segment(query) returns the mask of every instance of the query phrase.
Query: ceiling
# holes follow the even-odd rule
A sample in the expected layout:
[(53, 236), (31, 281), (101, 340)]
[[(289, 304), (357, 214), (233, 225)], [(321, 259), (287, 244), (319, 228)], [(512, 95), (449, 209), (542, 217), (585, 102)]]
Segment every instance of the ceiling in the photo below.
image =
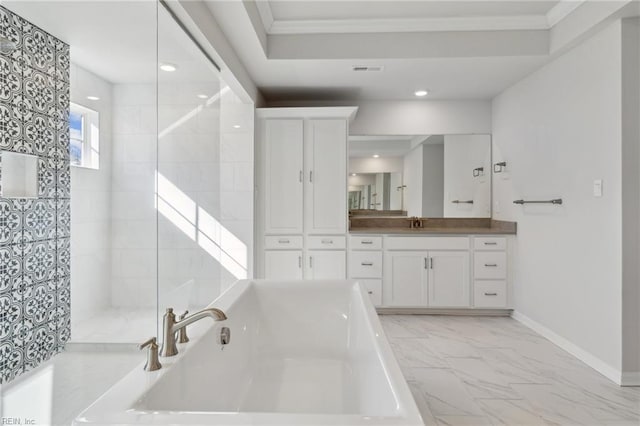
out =
[[(490, 99), (544, 64), (549, 58), (549, 29), (581, 5), (582, 1), (433, 1), (427, 0), (365, 1), (246, 0), (242, 2), (204, 0), (267, 102), (274, 105), (310, 101), (413, 100), (415, 90), (426, 89), (430, 94), (424, 99)], [(382, 72), (355, 72), (353, 66), (381, 66)]]
[(274, 20), (316, 20), (339, 19), (358, 19), (421, 18), (442, 18), (466, 16), (504, 16), (545, 15), (559, 1), (428, 1), (372, 1), (368, 2), (358, 1), (289, 1), (274, 0), (268, 1)]
[[(4, 0), (2, 5), (70, 45), (71, 61), (113, 83), (151, 83), (158, 79), (162, 82), (186, 81), (211, 83), (217, 81), (218, 74), (164, 9), (154, 1), (45, 1)], [(177, 64), (179, 69), (173, 73), (158, 73), (158, 62)]]

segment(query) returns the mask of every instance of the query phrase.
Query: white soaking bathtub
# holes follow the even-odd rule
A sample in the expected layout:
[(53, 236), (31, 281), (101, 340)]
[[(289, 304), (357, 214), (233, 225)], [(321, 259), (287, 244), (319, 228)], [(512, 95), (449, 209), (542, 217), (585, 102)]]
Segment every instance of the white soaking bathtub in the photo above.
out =
[[(200, 335), (184, 345), (178, 345), (179, 355), (160, 359), (164, 368), (154, 372), (144, 372), (141, 365), (125, 377), (75, 419), (74, 425), (131, 425), (135, 424), (188, 425), (423, 425), (420, 414), (381, 328), (378, 318), (366, 292), (356, 281), (291, 281), (246, 280), (238, 282), (211, 304), (225, 312), (229, 319), (214, 324), (208, 317), (199, 322), (208, 325)], [(223, 325), (231, 329), (231, 342), (223, 347), (215, 338)]]

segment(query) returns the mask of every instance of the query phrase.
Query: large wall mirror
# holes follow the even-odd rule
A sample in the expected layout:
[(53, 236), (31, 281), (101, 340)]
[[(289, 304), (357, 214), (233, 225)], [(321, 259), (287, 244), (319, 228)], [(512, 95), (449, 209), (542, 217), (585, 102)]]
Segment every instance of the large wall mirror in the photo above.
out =
[(491, 213), (491, 135), (405, 135), (399, 136), (361, 135), (349, 137), (349, 174), (348, 179), (349, 211), (351, 215), (394, 216), (489, 218)]

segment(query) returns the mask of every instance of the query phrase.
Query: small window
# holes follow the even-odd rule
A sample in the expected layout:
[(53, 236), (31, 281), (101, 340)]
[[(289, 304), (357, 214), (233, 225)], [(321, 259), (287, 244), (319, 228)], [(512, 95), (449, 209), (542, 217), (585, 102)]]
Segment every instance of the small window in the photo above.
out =
[(99, 169), (99, 113), (79, 104), (70, 103), (69, 127), (70, 147), (70, 161), (72, 166), (96, 169)]

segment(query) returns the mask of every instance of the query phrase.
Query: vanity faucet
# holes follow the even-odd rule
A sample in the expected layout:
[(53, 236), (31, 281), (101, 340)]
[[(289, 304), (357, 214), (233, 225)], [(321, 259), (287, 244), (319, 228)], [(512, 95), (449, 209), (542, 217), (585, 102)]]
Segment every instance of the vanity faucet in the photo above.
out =
[(176, 321), (176, 316), (173, 312), (173, 308), (167, 308), (166, 312), (163, 317), (163, 343), (160, 352), (160, 356), (165, 357), (174, 356), (178, 354), (176, 343), (176, 333), (191, 324), (201, 319), (209, 317), (214, 319), (216, 321), (222, 321), (228, 318), (222, 310), (215, 308), (207, 308)]

